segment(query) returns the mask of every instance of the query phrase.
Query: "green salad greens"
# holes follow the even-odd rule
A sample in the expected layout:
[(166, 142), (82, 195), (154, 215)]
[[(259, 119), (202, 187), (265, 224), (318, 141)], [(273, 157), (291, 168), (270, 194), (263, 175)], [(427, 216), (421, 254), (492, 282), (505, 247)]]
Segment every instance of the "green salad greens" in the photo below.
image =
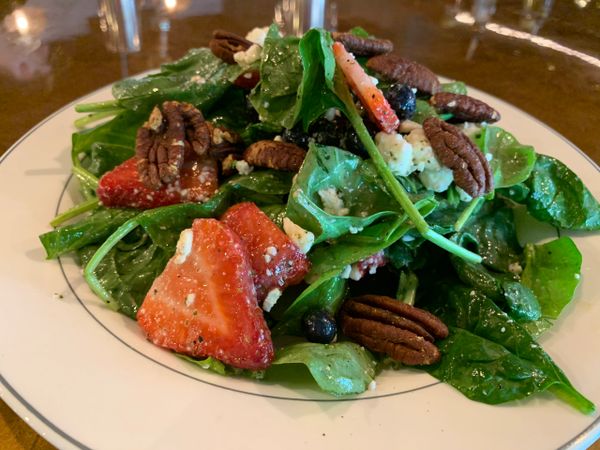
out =
[[(114, 100), (77, 106), (77, 110), (88, 114), (76, 123), (81, 129), (72, 136), (72, 170), (81, 187), (82, 202), (52, 220), (54, 230), (39, 236), (49, 259), (73, 253), (80, 263), (89, 286), (109, 307), (134, 319), (151, 285), (174, 254), (181, 231), (190, 227), (196, 218), (219, 217), (232, 205), (247, 201), (256, 203), (281, 229), (285, 217), (315, 237), (307, 256), (312, 267), (302, 283), (287, 288), (273, 308), (265, 313), (277, 350), (272, 366), (259, 373), (233, 368), (212, 357), (200, 360), (181, 355), (188, 361), (225, 376), (243, 376), (285, 382), (287, 366), (310, 376), (322, 390), (335, 395), (358, 394), (368, 389), (381, 370), (396, 370), (402, 377), (403, 365), (389, 363), (389, 359), (347, 339), (339, 331), (336, 343), (320, 344), (303, 340), (303, 318), (309, 311), (324, 310), (335, 316), (346, 298), (364, 293), (386, 295), (436, 314), (449, 328), (449, 337), (437, 342), (442, 358), (434, 365), (418, 367), (432, 376), (455, 387), (470, 399), (495, 405), (547, 391), (587, 415), (596, 409), (574, 386), (535, 340), (556, 321), (575, 295), (583, 259), (574, 241), (558, 230), (600, 231), (600, 205), (574, 172), (557, 159), (541, 154), (498, 126), (479, 123), (465, 131), (489, 161), (496, 190), (473, 200), (453, 183), (433, 190), (420, 169), (403, 176), (392, 170), (390, 160), (375, 142), (377, 133), (354, 96), (334, 56), (331, 33), (314, 28), (301, 37), (281, 36), (276, 26), (270, 26), (261, 45), (260, 60), (229, 65), (206, 48), (195, 49), (176, 62), (163, 65), (158, 73), (141, 78), (120, 81), (113, 86)], [(298, 174), (263, 168), (221, 176), (218, 192), (204, 203), (183, 203), (146, 210), (103, 207), (96, 194), (100, 178), (135, 155), (136, 131), (147, 119), (153, 107), (167, 100), (186, 101), (197, 107), (213, 124), (236, 132), (247, 145), (262, 139), (285, 140), (308, 150)], [(515, 214), (524, 214), (555, 227), (560, 237), (545, 242), (519, 243)], [(440, 115), (428, 101), (428, 95), (418, 91), (415, 98), (414, 128), (432, 115), (453, 122), (452, 114)], [(351, 268), (375, 254), (384, 254), (387, 265), (357, 281), (348, 275)], [(261, 79), (251, 91), (237, 86), (234, 80), (254, 69)], [(441, 83), (441, 91), (465, 95), (468, 90), (463, 82)], [(339, 209), (328, 206), (322, 192), (334, 192)], [(369, 38), (363, 29), (353, 29), (354, 35)], [(384, 94), (390, 85), (379, 79)]]

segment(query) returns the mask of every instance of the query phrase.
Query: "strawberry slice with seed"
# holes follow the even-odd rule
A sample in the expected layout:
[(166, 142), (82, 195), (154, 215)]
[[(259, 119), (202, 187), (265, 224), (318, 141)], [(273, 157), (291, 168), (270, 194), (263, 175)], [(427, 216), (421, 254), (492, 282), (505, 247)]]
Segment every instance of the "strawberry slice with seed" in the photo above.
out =
[(177, 250), (162, 273), (154, 282), (137, 314), (137, 321), (149, 340), (155, 344), (194, 357), (213, 357), (234, 367), (255, 370), (264, 369), (270, 365), (274, 354), (270, 333), (261, 310), (257, 303), (249, 259), (244, 246), (239, 237), (225, 225), (215, 219), (196, 219), (191, 229), (183, 230), (177, 245)]
[(98, 198), (105, 207), (126, 207), (142, 209), (148, 209), (180, 203), (191, 202), (202, 202), (208, 200), (218, 189), (218, 170), (216, 161), (212, 158), (200, 157), (192, 157), (184, 162), (179, 179), (172, 183), (164, 185), (159, 190), (153, 190), (147, 187), (140, 181), (136, 163), (136, 158), (132, 158), (126, 161), (101, 177), (97, 190)]
[(396, 114), (381, 91), (376, 86), (372, 80), (356, 60), (353, 55), (346, 50), (343, 44), (336, 42), (333, 45), (333, 51), (337, 66), (339, 66), (352, 90), (355, 93), (366, 110), (372, 122), (376, 124), (379, 129), (387, 133), (393, 133), (398, 127), (400, 122)]
[(271, 290), (276, 289), (282, 291), (288, 286), (300, 283), (310, 268), (309, 260), (281, 229), (280, 230), (254, 203), (246, 202), (234, 205), (227, 210), (221, 219), (224, 223), (240, 236), (248, 251), (253, 271), (258, 301), (262, 302)]

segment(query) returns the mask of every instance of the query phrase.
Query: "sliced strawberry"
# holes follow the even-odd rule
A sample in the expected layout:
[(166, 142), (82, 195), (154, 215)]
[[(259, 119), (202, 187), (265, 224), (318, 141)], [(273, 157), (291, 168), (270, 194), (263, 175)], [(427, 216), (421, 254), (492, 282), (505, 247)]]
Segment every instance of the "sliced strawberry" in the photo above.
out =
[(160, 276), (154, 282), (137, 314), (138, 323), (153, 343), (193, 357), (211, 356), (235, 367), (256, 370), (269, 367), (274, 355), (270, 332), (265, 322), (262, 310), (258, 306), (252, 278), (250, 262), (243, 244), (238, 236), (225, 225), (215, 219), (196, 219), (190, 229), (182, 231), (175, 253)]
[(336, 63), (340, 68), (353, 91), (358, 97), (361, 103), (365, 108), (371, 120), (377, 125), (379, 129), (387, 133), (392, 133), (398, 128), (400, 121), (381, 91), (376, 86), (351, 53), (350, 54), (340, 42), (333, 43), (333, 51)]
[(179, 203), (205, 201), (213, 195), (218, 188), (218, 179), (217, 164), (214, 159), (193, 157), (185, 162), (181, 170), (180, 179), (174, 183), (165, 185), (158, 190), (149, 189), (140, 181), (136, 165), (136, 158), (131, 158), (107, 173), (100, 179), (97, 194), (103, 205), (110, 207), (127, 207), (143, 209), (147, 209)]
[(356, 281), (362, 279), (365, 275), (370, 274), (375, 274), (377, 269), (377, 268), (385, 266), (387, 262), (383, 249), (381, 251), (362, 259), (351, 265), (351, 269), (349, 273), (349, 278)]
[(310, 264), (308, 259), (281, 229), (277, 227), (254, 203), (247, 202), (234, 205), (227, 210), (221, 219), (224, 223), (240, 236), (248, 251), (254, 275), (254, 281), (259, 302), (263, 301), (271, 289), (278, 289), (282, 290), (291, 285), (299, 284), (310, 269)]

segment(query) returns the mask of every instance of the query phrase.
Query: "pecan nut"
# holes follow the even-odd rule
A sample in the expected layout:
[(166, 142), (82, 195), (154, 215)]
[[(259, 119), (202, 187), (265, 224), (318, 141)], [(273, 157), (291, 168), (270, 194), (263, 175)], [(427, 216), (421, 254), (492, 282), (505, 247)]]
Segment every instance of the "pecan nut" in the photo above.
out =
[(248, 70), (240, 75), (235, 79), (233, 83), (234, 85), (243, 89), (248, 90), (253, 89), (257, 85), (260, 80), (260, 74), (258, 70)]
[(407, 365), (426, 365), (436, 363), (441, 357), (439, 350), (433, 342), (437, 339), (442, 339), (448, 336), (448, 328), (439, 318), (426, 311), (385, 296), (371, 295), (364, 295), (346, 301), (340, 311), (340, 322), (342, 331), (346, 336), (373, 351), (383, 353)]
[(423, 130), (430, 143), (437, 158), (442, 164), (452, 170), (455, 184), (472, 197), (477, 197), (493, 190), (493, 177), (488, 160), (472, 141), (456, 127), (435, 117), (428, 117), (423, 124)]
[(208, 150), (208, 154), (219, 161), (224, 160), (227, 156), (232, 154), (239, 155), (243, 154), (242, 140), (241, 136), (237, 133), (224, 127), (215, 125), (211, 122), (207, 122), (207, 126), (210, 132), (211, 138), (211, 142)]
[(248, 50), (252, 44), (252, 42), (236, 34), (222, 30), (215, 30), (213, 33), (213, 38), (209, 42), (209, 47), (213, 54), (228, 64), (234, 64), (235, 62), (233, 55), (238, 52)]
[(388, 81), (405, 84), (422, 92), (430, 94), (437, 92), (440, 84), (436, 75), (428, 68), (414, 61), (401, 57), (396, 54), (389, 53), (370, 58), (367, 63), (367, 67), (379, 74)]
[(243, 158), (250, 165), (288, 171), (298, 171), (306, 155), (306, 151), (294, 144), (281, 141), (262, 140), (252, 144), (244, 151)]
[(203, 117), (201, 112), (189, 103), (167, 101), (162, 104), (161, 108), (155, 107), (151, 113), (149, 119), (138, 129), (136, 139), (136, 147), (137, 167), (140, 180), (148, 187), (155, 190), (159, 189), (162, 185), (171, 183), (178, 179), (186, 151), (192, 149), (199, 155), (205, 154), (210, 146), (211, 140), (210, 132)]
[(342, 43), (347, 50), (357, 56), (372, 56), (379, 55), (391, 52), (393, 49), (393, 44), (390, 40), (384, 39), (370, 38), (360, 37), (348, 32), (333, 32), (332, 36), (334, 40)]
[(443, 92), (439, 92), (430, 97), (430, 104), (440, 113), (451, 113), (455, 119), (459, 121), (472, 122), (485, 122), (492, 123), (500, 120), (500, 114), (492, 107), (482, 101), (466, 95)]

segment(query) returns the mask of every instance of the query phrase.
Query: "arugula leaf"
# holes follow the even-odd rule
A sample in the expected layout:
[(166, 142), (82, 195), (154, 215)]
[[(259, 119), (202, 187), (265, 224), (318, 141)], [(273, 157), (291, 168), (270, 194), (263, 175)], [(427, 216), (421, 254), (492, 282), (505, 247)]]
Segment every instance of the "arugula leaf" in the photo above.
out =
[(175, 62), (163, 65), (159, 73), (150, 75), (140, 79), (131, 78), (120, 81), (113, 85), (113, 96), (118, 100), (118, 105), (131, 110), (147, 113), (156, 105), (168, 100), (186, 101), (193, 104), (201, 110), (208, 110), (217, 100), (221, 98), (234, 79), (244, 71), (239, 66), (227, 64), (217, 57), (207, 48), (191, 49), (184, 57)]
[(600, 230), (600, 205), (576, 174), (571, 171), (566, 165), (554, 158), (544, 155), (539, 155), (530, 177), (526, 183), (530, 193), (526, 203), (529, 213), (535, 218), (559, 228), (573, 230)]
[(532, 171), (536, 160), (536, 155), (534, 147), (520, 144), (513, 135), (499, 127), (493, 126), (485, 126), (477, 138), (476, 142), (483, 152), (492, 155), (490, 164), (494, 178), (495, 188), (504, 188), (512, 186), (522, 182), (528, 178)]
[(522, 275), (522, 283), (533, 291), (541, 304), (542, 313), (545, 318), (556, 319), (562, 310), (572, 299), (580, 278), (582, 256), (572, 239), (568, 237), (563, 237), (541, 245), (527, 244), (525, 248), (525, 268)]
[(590, 414), (595, 410), (594, 405), (573, 387), (567, 378), (522, 326), (510, 318), (503, 312), (487, 297), (476, 290), (464, 287), (443, 285), (436, 288), (437, 296), (429, 306), (446, 324), (452, 327), (450, 336), (439, 344), (443, 356), (440, 363), (425, 369), (435, 377), (452, 385), (472, 400), (493, 404), (524, 398), (536, 392), (549, 391), (583, 413)]
[(299, 39), (292, 36), (280, 37), (277, 25), (273, 24), (269, 29), (263, 47), (260, 68), (260, 81), (249, 97), (250, 102), (259, 114), (261, 122), (282, 126), (286, 128), (292, 128), (298, 118), (298, 107), (297, 96), (303, 73), (302, 62), (298, 51)]
[(319, 344), (307, 342), (291, 345), (282, 349), (277, 352), (273, 365), (296, 364), (302, 364), (306, 366), (321, 389), (331, 394), (338, 395), (344, 395), (361, 393), (365, 391), (376, 375), (377, 362), (370, 352), (357, 344), (349, 342), (340, 342), (332, 344)]

